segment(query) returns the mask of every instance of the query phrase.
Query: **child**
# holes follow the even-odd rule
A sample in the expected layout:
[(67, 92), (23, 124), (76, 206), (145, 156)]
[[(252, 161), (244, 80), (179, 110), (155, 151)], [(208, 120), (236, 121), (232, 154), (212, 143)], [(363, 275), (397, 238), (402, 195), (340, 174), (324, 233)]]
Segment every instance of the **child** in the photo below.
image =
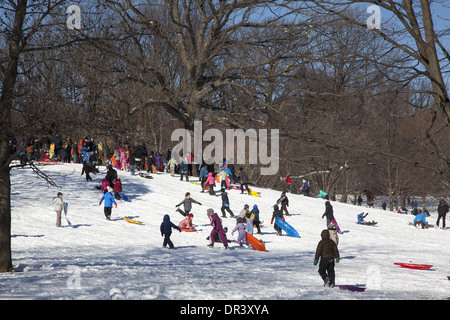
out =
[(238, 230), (238, 235), (237, 242), (238, 242), (240, 247), (242, 247), (244, 243), (248, 246), (249, 245), (246, 238), (246, 228), (243, 222), (244, 220), (243, 218), (239, 217), (236, 219), (236, 223), (237, 222), (235, 227), (232, 231), (232, 236), (236, 230), (237, 232)]
[(285, 192), (282, 192), (281, 197), (277, 200), (277, 204), (281, 204), (281, 211), (284, 212), (282, 211), (286, 212), (286, 216), (289, 216), (289, 212), (288, 212), (287, 208), (289, 205), (289, 201), (287, 197)]
[(166, 247), (167, 243), (169, 245), (169, 249), (174, 249), (174, 246), (170, 238), (172, 232), (172, 228), (174, 228), (180, 231), (181, 233), (181, 229), (170, 221), (170, 218), (168, 214), (166, 214), (163, 219), (163, 221), (160, 226), (161, 236), (164, 236), (163, 247)]
[(338, 249), (336, 243), (330, 239), (330, 235), (328, 230), (323, 230), (321, 234), (322, 239), (318, 244), (315, 255), (314, 264), (316, 266), (320, 257), (319, 271), (318, 271), (324, 282), (324, 285), (328, 285), (330, 287), (335, 287), (335, 276), (334, 265), (335, 267), (334, 259), (336, 259), (336, 263), (339, 263), (340, 258)]
[(247, 204), (245, 204), (243, 209), (241, 211), (239, 215), (239, 218), (240, 216), (243, 220), (249, 212), (249, 205)]
[(291, 192), (291, 178), (290, 174), (288, 174), (285, 180), (285, 181), (287, 185), (287, 192)]
[(222, 225), (221, 219), (219, 217), (217, 213), (214, 213), (214, 210), (211, 208), (207, 210), (207, 215), (209, 218), (213, 227), (213, 228), (210, 234), (210, 244), (207, 246), (213, 247), (214, 245), (214, 240), (217, 233), (226, 250), (227, 248), (228, 250), (228, 243), (226, 237), (224, 233), (224, 229)]
[(183, 230), (188, 229), (193, 229), (193, 223), (192, 221), (194, 216), (191, 212), (189, 215), (189, 216), (182, 220), (179, 224), (179, 228)]
[[(185, 195), (185, 199), (175, 206), (178, 208), (177, 211), (178, 212), (182, 215), (186, 217), (188, 216), (192, 208), (192, 203), (196, 203), (197, 204), (202, 205), (201, 203), (191, 198), (189, 193), (188, 191)], [(183, 211), (177, 207), (183, 204), (184, 208), (184, 211)]]
[(358, 214), (357, 217), (357, 223), (359, 224), (363, 224), (365, 223), (364, 219), (368, 214), (367, 212), (365, 215), (363, 211), (362, 213)]
[(201, 191), (203, 194), (205, 186), (206, 185), (204, 185), (208, 177), (208, 173), (209, 173), (207, 169), (206, 170), (206, 165), (207, 164), (203, 165), (200, 171), (199, 176), (199, 180), (201, 184)]
[(226, 189), (228, 188), (228, 186), (226, 182), (228, 178), (228, 173), (226, 172), (224, 167), (222, 167), (220, 172), (219, 174), (221, 182), (221, 188)]
[(250, 213), (254, 215), (254, 218), (253, 223), (257, 230), (257, 233), (260, 234), (261, 234), (260, 225), (259, 214), (259, 210), (257, 205), (255, 204), (250, 212)]
[[(278, 205), (274, 205), (274, 209), (273, 214), (271, 221), (271, 224), (273, 224), (274, 220), (276, 220), (277, 217), (280, 217), (284, 222), (285, 220), (283, 214), (281, 210), (279, 210)], [(277, 235), (281, 236), (282, 234), (282, 230), (280, 226), (279, 226), (275, 223), (274, 227), (275, 231), (276, 229)]]
[(309, 182), (305, 179), (302, 180), (302, 185), (300, 189), (303, 193), (304, 196), (309, 196), (310, 187)]
[(215, 185), (215, 181), (216, 181), (214, 177), (212, 172), (210, 172), (209, 171), (207, 180), (205, 182), (208, 188), (210, 196), (211, 195), (215, 195), (214, 189)]
[(333, 208), (328, 200), (327, 202), (326, 200), (325, 205), (326, 208), (324, 213), (322, 216), (322, 220), (325, 216), (326, 218), (326, 226), (328, 226), (334, 219), (334, 215)]
[(111, 220), (112, 204), (114, 203), (116, 209), (117, 207), (117, 202), (116, 204), (113, 194), (112, 196), (113, 190), (109, 185), (107, 188), (107, 192), (103, 195), (99, 203), (99, 205), (101, 205), (104, 199), (105, 201), (104, 208), (104, 212), (105, 216), (108, 221)]
[(53, 198), (54, 205), (54, 209), (56, 212), (57, 216), (56, 223), (56, 227), (61, 227), (61, 213), (64, 207), (64, 203), (62, 197), (63, 199), (63, 194), (60, 192), (58, 192), (56, 197)]
[(120, 197), (120, 192), (122, 192), (122, 187), (121, 180), (119, 177), (118, 179), (113, 181), (114, 198), (117, 200), (122, 200), (121, 195)]
[(253, 235), (253, 223), (254, 215), (253, 217), (250, 211), (246, 216), (245, 220), (246, 222), (246, 232), (252, 235)]
[(231, 217), (234, 217), (234, 215), (230, 208), (229, 199), (226, 191), (222, 187), (221, 191), (222, 205), (221, 209), (222, 215), (222, 217), (226, 218), (225, 210), (227, 210)]
[(335, 224), (332, 221), (328, 226), (329, 236), (330, 234), (330, 239), (336, 243), (337, 246), (339, 242), (339, 238)]
[(417, 228), (421, 227), (423, 229), (428, 228), (428, 223), (426, 220), (426, 216), (425, 212), (419, 212), (421, 213), (417, 214), (413, 221), (414, 222), (414, 226), (418, 227)]

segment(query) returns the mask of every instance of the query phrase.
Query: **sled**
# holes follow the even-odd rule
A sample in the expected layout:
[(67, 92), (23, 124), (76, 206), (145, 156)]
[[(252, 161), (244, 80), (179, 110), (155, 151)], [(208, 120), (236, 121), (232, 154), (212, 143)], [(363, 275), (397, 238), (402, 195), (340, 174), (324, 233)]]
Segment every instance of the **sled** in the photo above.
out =
[(277, 217), (275, 221), (275, 223), (285, 231), (288, 235), (293, 237), (300, 238), (300, 236), (298, 232), (288, 223), (284, 221), (279, 217)]
[(144, 223), (141, 221), (139, 221), (125, 217), (123, 217), (124, 220), (130, 223), (135, 224), (141, 225)]
[(373, 221), (369, 221), (371, 222), (358, 222), (356, 223), (360, 225), (373, 226), (377, 224), (377, 222)]
[(195, 227), (193, 228), (180, 228), (182, 232), (194, 232), (196, 231)]
[(399, 266), (403, 268), (419, 270), (429, 270), (432, 266), (433, 265), (419, 264), (401, 263), (394, 263), (394, 264)]
[[(424, 229), (434, 228), (434, 225), (430, 224), (429, 225), (428, 223)], [(409, 222), (409, 225), (412, 226), (413, 226), (417, 228), (414, 224), (413, 222)], [(421, 226), (420, 229), (422, 229)]]
[(358, 285), (337, 285), (338, 288), (342, 290), (345, 290), (353, 292), (364, 292), (366, 288), (364, 286)]
[(260, 240), (259, 240), (249, 233), (246, 233), (247, 241), (255, 250), (262, 251), (266, 251), (266, 249), (264, 243)]
[(261, 197), (262, 196), (258, 193), (254, 191), (249, 188), (250, 194), (253, 196), (257, 197)]
[(123, 200), (128, 202), (132, 202), (131, 201), (128, 197), (127, 195), (126, 197), (126, 195), (122, 193), (121, 195)]

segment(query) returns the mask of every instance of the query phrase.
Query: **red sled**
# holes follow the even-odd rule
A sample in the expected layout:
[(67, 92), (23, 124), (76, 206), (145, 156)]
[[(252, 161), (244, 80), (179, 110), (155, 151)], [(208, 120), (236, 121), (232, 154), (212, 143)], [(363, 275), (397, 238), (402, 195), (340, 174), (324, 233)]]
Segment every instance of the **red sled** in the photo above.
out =
[(433, 265), (418, 264), (400, 263), (395, 263), (393, 264), (398, 265), (404, 268), (410, 269), (421, 270), (429, 270), (432, 266)]

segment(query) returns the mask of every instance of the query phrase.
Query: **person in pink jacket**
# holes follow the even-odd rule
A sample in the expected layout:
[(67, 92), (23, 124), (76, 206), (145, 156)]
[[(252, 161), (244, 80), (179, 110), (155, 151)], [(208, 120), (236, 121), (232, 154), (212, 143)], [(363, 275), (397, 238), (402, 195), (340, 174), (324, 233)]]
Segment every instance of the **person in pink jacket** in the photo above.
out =
[(179, 225), (178, 225), (181, 230), (188, 229), (194, 229), (192, 220), (193, 220), (194, 215), (191, 212), (191, 214), (180, 222)]
[(208, 188), (210, 196), (211, 195), (215, 195), (214, 189), (215, 185), (215, 179), (212, 172), (209, 172), (208, 175), (208, 177), (205, 183)]

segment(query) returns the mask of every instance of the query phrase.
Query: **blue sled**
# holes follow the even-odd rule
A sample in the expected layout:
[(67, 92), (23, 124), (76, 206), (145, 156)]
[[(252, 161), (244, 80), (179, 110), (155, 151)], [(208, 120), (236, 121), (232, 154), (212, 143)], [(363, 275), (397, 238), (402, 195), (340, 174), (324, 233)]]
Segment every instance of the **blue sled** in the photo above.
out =
[(121, 195), (123, 200), (128, 202), (132, 202), (131, 201), (126, 195), (122, 193)]
[(298, 232), (288, 223), (282, 220), (281, 218), (277, 217), (275, 221), (275, 223), (279, 226), (289, 235), (293, 237), (300, 238), (300, 236)]

